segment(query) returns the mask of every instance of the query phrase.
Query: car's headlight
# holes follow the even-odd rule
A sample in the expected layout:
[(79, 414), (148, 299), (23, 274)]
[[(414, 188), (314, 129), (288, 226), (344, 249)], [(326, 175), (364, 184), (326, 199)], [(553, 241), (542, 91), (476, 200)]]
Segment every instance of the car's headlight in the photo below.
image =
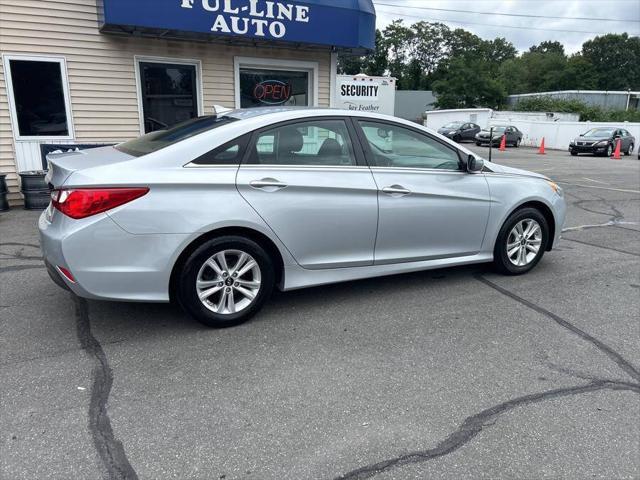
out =
[(600, 141), (594, 144), (597, 146), (606, 146), (604, 145), (608, 144), (608, 140), (602, 140), (604, 141)]
[(547, 180), (548, 185), (561, 197), (563, 197), (563, 191), (561, 187), (556, 183), (550, 180)]

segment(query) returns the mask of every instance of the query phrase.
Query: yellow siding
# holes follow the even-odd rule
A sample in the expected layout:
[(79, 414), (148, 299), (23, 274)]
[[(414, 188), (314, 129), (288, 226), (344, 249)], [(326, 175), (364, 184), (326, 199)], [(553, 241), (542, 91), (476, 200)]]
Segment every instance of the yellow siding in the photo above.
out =
[[(330, 91), (330, 50), (311, 50), (263, 46), (258, 47), (225, 45), (217, 43), (194, 42), (107, 35), (99, 33), (96, 0), (0, 0), (0, 53), (62, 56), (66, 58), (76, 142), (83, 143), (123, 141), (139, 135), (140, 129), (134, 62), (134, 55), (200, 60), (202, 65), (203, 109), (209, 113), (213, 104), (234, 107), (234, 56), (313, 61), (319, 62), (318, 101), (320, 106), (328, 106)], [(19, 200), (14, 148), (3, 68), (0, 61), (0, 172), (9, 174), (7, 178), (11, 193), (9, 198), (14, 203)]]

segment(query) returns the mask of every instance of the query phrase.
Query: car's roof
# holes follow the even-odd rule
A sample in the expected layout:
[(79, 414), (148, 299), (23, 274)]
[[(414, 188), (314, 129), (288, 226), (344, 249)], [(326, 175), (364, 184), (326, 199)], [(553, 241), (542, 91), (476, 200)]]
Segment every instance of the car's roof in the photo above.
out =
[(354, 116), (383, 118), (386, 117), (396, 121), (401, 120), (396, 117), (372, 112), (323, 107), (252, 107), (254, 108), (236, 109), (222, 113), (220, 116), (225, 116), (240, 120), (254, 119), (260, 117), (281, 117), (291, 115), (291, 118), (300, 118), (318, 116), (329, 116), (333, 115), (340, 116)]

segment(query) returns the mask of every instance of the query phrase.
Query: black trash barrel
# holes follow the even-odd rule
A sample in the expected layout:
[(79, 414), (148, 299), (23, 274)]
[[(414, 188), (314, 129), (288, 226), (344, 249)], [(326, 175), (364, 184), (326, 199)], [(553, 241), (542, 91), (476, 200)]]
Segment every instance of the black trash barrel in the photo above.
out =
[(0, 211), (5, 211), (9, 210), (9, 206), (8, 202), (7, 197), (8, 190), (6, 182), (6, 174), (0, 174)]
[(29, 171), (19, 173), (21, 180), (21, 191), (24, 197), (24, 205), (26, 210), (34, 210), (45, 209), (49, 205), (50, 199), (50, 190), (44, 179), (47, 172), (45, 171)]

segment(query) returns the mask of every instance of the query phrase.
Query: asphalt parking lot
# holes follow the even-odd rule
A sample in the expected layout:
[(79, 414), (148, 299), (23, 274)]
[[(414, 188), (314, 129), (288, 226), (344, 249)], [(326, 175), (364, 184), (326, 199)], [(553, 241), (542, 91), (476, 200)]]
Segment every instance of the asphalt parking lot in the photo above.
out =
[[(111, 303), (79, 300), (51, 283), (41, 263), (35, 224), (39, 213), (15, 210), (0, 215), (0, 475), (4, 479), (364, 479), (529, 479), (640, 478), (640, 179), (640, 161), (628, 156), (619, 161), (549, 151), (545, 157), (528, 148), (494, 153), (496, 162), (545, 173), (562, 184), (570, 207), (564, 238), (528, 276), (503, 277), (482, 266), (439, 270), (277, 294), (258, 317), (243, 326), (226, 330), (208, 330), (169, 305)], [(486, 155), (487, 148), (471, 146)]]

